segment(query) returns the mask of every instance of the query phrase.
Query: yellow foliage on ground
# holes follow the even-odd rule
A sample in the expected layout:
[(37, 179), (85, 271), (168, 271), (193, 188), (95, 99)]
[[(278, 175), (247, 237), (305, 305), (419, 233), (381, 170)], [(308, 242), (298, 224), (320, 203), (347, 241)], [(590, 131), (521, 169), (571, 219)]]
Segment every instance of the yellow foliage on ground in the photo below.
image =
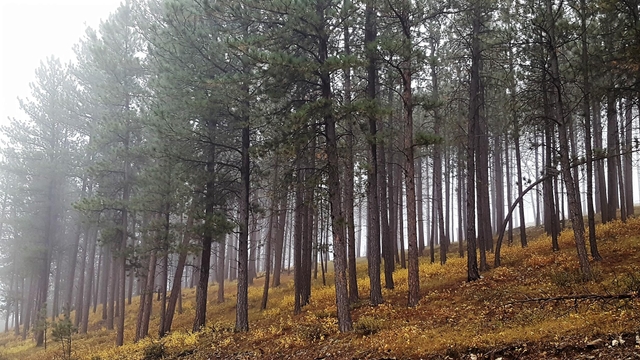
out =
[[(369, 306), (366, 299), (369, 289), (366, 263), (362, 258), (358, 263), (360, 302), (351, 305), (355, 331), (346, 335), (338, 332), (332, 273), (327, 274), (327, 286), (320, 279), (314, 280), (311, 300), (300, 315), (293, 315), (293, 283), (290, 275), (285, 274), (281, 287), (270, 289), (268, 309), (259, 311), (264, 278), (257, 279), (249, 291), (251, 332), (234, 334), (235, 304), (235, 282), (226, 285), (227, 300), (221, 304), (215, 302), (216, 285), (210, 289), (206, 328), (197, 334), (189, 331), (194, 315), (195, 292), (192, 288), (183, 290), (183, 312), (174, 317), (174, 330), (161, 340), (154, 334), (158, 324), (158, 302), (154, 300), (154, 311), (150, 326), (152, 337), (133, 343), (138, 298), (126, 307), (125, 346), (114, 348), (115, 331), (105, 329), (99, 311), (90, 315), (90, 333), (73, 337), (73, 358), (80, 360), (143, 359), (164, 354), (165, 358), (204, 359), (219, 357), (260, 358), (278, 359), (282, 357), (313, 358), (329, 356), (336, 358), (425, 357), (439, 354), (453, 357), (470, 349), (487, 349), (513, 344), (554, 341), (565, 337), (580, 336), (589, 339), (600, 335), (640, 331), (639, 300), (603, 302), (545, 302), (523, 303), (518, 300), (584, 293), (608, 294), (640, 290), (640, 218), (633, 218), (624, 223), (617, 221), (597, 226), (596, 233), (603, 261), (593, 264), (596, 280), (584, 283), (579, 275), (572, 230), (564, 230), (559, 237), (561, 252), (551, 252), (551, 239), (541, 234), (524, 249), (519, 246), (504, 246), (502, 254), (504, 266), (483, 273), (483, 279), (470, 283), (466, 282), (466, 260), (451, 252), (446, 265), (430, 264), (428, 258), (421, 258), (420, 273), (422, 299), (415, 308), (407, 308), (407, 271), (398, 267), (394, 273), (395, 289), (383, 289), (384, 303), (376, 307)], [(59, 344), (49, 343), (47, 349), (35, 348), (32, 341), (24, 341), (4, 333), (0, 338), (0, 359), (51, 360), (60, 358)]]

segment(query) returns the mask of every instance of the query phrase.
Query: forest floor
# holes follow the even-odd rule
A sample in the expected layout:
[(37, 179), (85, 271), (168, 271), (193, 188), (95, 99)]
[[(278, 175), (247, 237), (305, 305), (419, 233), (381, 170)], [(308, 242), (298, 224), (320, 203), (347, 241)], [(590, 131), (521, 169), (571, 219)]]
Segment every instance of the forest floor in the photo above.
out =
[[(466, 283), (466, 259), (460, 258), (454, 245), (446, 265), (431, 264), (428, 256), (421, 257), (420, 278), (422, 299), (417, 307), (407, 308), (407, 272), (399, 267), (394, 274), (395, 290), (383, 289), (384, 304), (372, 308), (367, 301), (369, 290), (366, 261), (358, 262), (360, 302), (351, 305), (355, 331), (345, 334), (338, 333), (334, 289), (330, 274), (325, 287), (319, 274), (313, 285), (311, 300), (300, 315), (293, 315), (293, 280), (286, 275), (281, 286), (270, 290), (267, 310), (259, 311), (262, 294), (263, 278), (256, 279), (249, 292), (250, 333), (234, 333), (235, 305), (235, 283), (227, 283), (225, 303), (215, 304), (216, 284), (210, 288), (207, 327), (199, 333), (190, 332), (194, 315), (195, 290), (186, 288), (183, 293), (183, 312), (176, 315), (172, 332), (161, 340), (153, 336), (137, 343), (132, 342), (138, 305), (136, 298), (126, 309), (125, 346), (115, 348), (115, 330), (106, 330), (98, 312), (92, 315), (89, 334), (73, 336), (73, 359), (103, 360), (122, 359), (470, 359), (640, 359), (640, 218), (634, 218), (625, 223), (615, 222), (597, 226), (598, 245), (604, 260), (592, 263), (595, 281), (583, 282), (580, 277), (572, 231), (568, 230), (560, 235), (560, 252), (551, 252), (551, 240), (538, 229), (530, 229), (530, 245), (524, 249), (515, 244), (503, 247), (502, 266), (482, 273), (482, 280)], [(34, 346), (32, 341), (22, 341), (9, 333), (0, 336), (0, 359), (17, 359), (44, 360), (62, 359), (60, 344), (50, 342), (46, 350)], [(157, 329), (158, 312), (156, 307), (150, 329)], [(488, 263), (493, 264), (493, 254), (488, 254)]]

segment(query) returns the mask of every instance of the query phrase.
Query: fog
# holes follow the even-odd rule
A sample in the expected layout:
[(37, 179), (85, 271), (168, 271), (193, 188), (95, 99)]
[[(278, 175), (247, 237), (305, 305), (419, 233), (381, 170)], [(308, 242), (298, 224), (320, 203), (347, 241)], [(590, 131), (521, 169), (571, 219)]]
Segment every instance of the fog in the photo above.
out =
[(52, 55), (60, 58), (63, 63), (69, 62), (74, 57), (72, 47), (84, 33), (87, 26), (97, 27), (101, 19), (105, 18), (118, 7), (120, 0), (56, 0), (1, 0), (0, 8), (0, 125), (6, 125), (10, 116), (19, 118), (24, 116), (19, 107), (18, 97), (23, 98), (29, 95), (29, 83), (35, 79), (34, 71), (45, 58)]

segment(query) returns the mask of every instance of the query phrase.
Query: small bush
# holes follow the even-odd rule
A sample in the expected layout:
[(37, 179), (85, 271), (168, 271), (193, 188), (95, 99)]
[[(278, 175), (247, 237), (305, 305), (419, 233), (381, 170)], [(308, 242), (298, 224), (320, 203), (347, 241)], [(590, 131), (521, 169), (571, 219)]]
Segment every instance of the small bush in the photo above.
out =
[(167, 355), (164, 344), (159, 342), (153, 342), (144, 349), (143, 356), (143, 360), (158, 360), (162, 359)]
[(60, 321), (56, 322), (52, 325), (52, 336), (55, 341), (61, 343), (62, 353), (62, 359), (69, 360), (71, 359), (72, 349), (72, 334), (77, 333), (77, 328), (73, 324), (70, 319), (68, 315), (65, 314), (64, 318)]
[(380, 331), (383, 327), (383, 320), (378, 319), (371, 316), (361, 316), (356, 322), (354, 326), (354, 330), (359, 334), (366, 336), (374, 334)]
[[(579, 284), (583, 284), (585, 280), (582, 274), (579, 269), (560, 269), (551, 273), (550, 279), (552, 283), (561, 288), (569, 288), (575, 285)], [(600, 282), (603, 276), (602, 271), (599, 267), (593, 265), (592, 270), (592, 281), (596, 282)]]
[(298, 329), (298, 334), (302, 339), (311, 341), (322, 340), (330, 335), (324, 328), (321, 324), (314, 324), (312, 323), (310, 324), (301, 325)]
[(576, 271), (560, 270), (558, 271), (554, 271), (551, 275), (551, 279), (552, 283), (561, 288), (569, 288), (577, 283), (582, 282), (582, 276)]
[(322, 310), (315, 314), (315, 315), (318, 319), (335, 318), (337, 318), (337, 312), (335, 311)]
[(615, 286), (619, 289), (619, 291), (627, 293), (631, 292), (640, 293), (640, 272), (635, 268), (626, 274), (620, 279), (616, 277), (613, 282)]

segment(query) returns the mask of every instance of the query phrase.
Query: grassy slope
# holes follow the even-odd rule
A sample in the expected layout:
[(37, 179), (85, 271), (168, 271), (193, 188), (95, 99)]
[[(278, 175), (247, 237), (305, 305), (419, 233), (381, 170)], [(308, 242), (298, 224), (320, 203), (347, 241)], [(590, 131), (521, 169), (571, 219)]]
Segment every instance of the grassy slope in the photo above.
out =
[[(640, 331), (640, 301), (622, 302), (585, 302), (509, 303), (519, 299), (588, 293), (620, 293), (640, 289), (640, 219), (632, 219), (626, 225), (617, 222), (599, 226), (597, 233), (604, 262), (593, 264), (597, 280), (589, 283), (579, 281), (572, 233), (564, 232), (560, 237), (561, 252), (550, 252), (550, 239), (542, 235), (524, 250), (517, 246), (505, 247), (503, 251), (503, 266), (483, 274), (483, 279), (466, 284), (466, 261), (453, 254), (445, 266), (429, 264), (427, 258), (421, 258), (420, 273), (422, 299), (416, 308), (406, 308), (407, 270), (399, 269), (394, 273), (395, 290), (383, 290), (384, 304), (375, 308), (367, 305), (366, 299), (352, 307), (356, 331), (350, 334), (338, 334), (335, 316), (335, 294), (332, 286), (322, 286), (321, 280), (315, 281), (311, 302), (298, 317), (293, 315), (293, 281), (285, 276), (282, 287), (270, 291), (268, 311), (258, 311), (262, 292), (262, 279), (258, 279), (249, 292), (251, 333), (238, 335), (232, 332), (235, 315), (235, 283), (226, 287), (227, 301), (221, 305), (210, 302), (207, 316), (209, 320), (207, 329), (197, 335), (189, 332), (194, 314), (194, 289), (184, 289), (184, 313), (175, 316), (174, 332), (162, 340), (167, 358), (204, 359), (212, 357), (306, 358), (331, 357), (338, 358), (427, 357), (447, 354), (453, 357), (474, 349), (488, 349), (526, 343), (552, 343), (568, 338), (592, 339), (602, 335)], [(91, 316), (89, 335), (75, 335), (73, 342), (74, 356), (79, 359), (141, 359), (158, 339), (146, 339), (136, 344), (132, 342), (138, 303), (136, 298), (127, 309), (125, 347), (114, 348), (115, 332), (104, 330), (98, 313)], [(47, 350), (34, 347), (31, 341), (23, 342), (8, 333), (0, 336), (0, 358), (45, 360), (59, 358), (59, 344), (50, 344)], [(360, 296), (369, 295), (365, 261), (358, 264)], [(153, 333), (157, 330), (158, 312), (155, 307), (151, 327)], [(209, 299), (215, 299), (214, 285), (210, 290)]]

